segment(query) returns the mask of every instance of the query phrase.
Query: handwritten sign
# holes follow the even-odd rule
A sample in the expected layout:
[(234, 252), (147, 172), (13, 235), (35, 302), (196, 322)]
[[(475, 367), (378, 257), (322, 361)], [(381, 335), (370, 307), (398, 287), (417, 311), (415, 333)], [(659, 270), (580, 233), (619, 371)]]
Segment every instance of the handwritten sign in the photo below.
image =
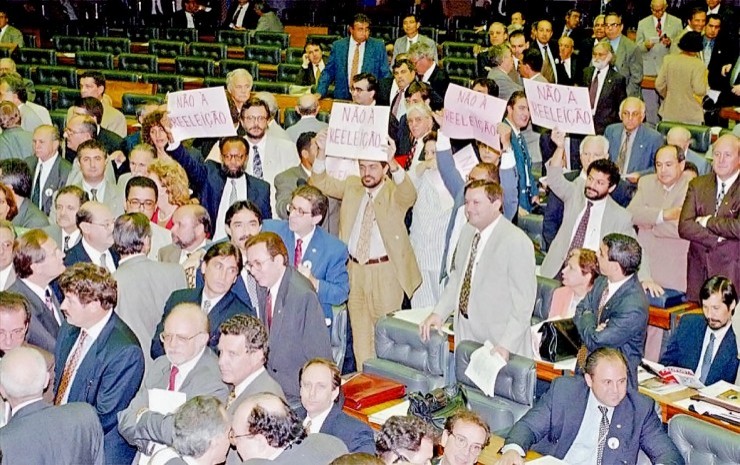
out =
[(529, 79), (524, 79), (524, 85), (531, 116), (532, 124), (550, 129), (559, 128), (573, 134), (593, 135), (595, 134), (588, 87), (574, 87), (540, 82)]
[(365, 106), (335, 102), (332, 107), (327, 139), (326, 150), (328, 155), (344, 158), (383, 161), (388, 159), (386, 150), (388, 137), (388, 127), (390, 111), (390, 107), (374, 106)]
[(326, 170), (329, 175), (336, 179), (343, 180), (350, 176), (359, 176), (359, 166), (357, 161), (353, 159), (341, 158), (330, 156), (326, 156)]
[(212, 87), (185, 91), (172, 92), (168, 94), (167, 108), (172, 127), (173, 137), (179, 141), (192, 138), (233, 136), (237, 135), (231, 116), (224, 87)]
[(502, 121), (506, 108), (506, 101), (491, 96), (480, 92), (470, 90), (451, 83), (445, 96), (445, 105), (443, 130), (450, 138), (467, 139), (474, 138), (497, 150), (500, 148), (500, 140), (497, 130), (497, 125)]

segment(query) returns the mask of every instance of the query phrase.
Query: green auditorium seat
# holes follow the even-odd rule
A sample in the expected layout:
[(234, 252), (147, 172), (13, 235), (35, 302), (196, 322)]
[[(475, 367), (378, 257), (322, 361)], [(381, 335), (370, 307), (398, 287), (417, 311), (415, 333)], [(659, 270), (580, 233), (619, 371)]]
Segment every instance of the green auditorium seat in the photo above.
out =
[(57, 89), (57, 99), (53, 109), (62, 109), (66, 110), (71, 106), (75, 105), (76, 101), (80, 98), (81, 94), (79, 89), (63, 88)]
[(131, 40), (127, 38), (109, 37), (97, 37), (92, 40), (91, 49), (93, 51), (110, 53), (116, 56), (120, 55), (122, 53), (130, 53), (131, 47)]
[(164, 100), (161, 96), (144, 94), (130, 93), (122, 93), (122, 106), (121, 111), (126, 115), (132, 116), (136, 115), (136, 110), (140, 105), (150, 103), (163, 104)]
[(289, 47), (286, 51), (286, 57), (285, 62), (291, 64), (302, 64), (303, 60), (304, 49), (299, 47)]
[(172, 74), (165, 74), (161, 73), (157, 74), (145, 74), (147, 73), (141, 75), (141, 82), (157, 84), (156, 92), (162, 94), (166, 94), (167, 92), (180, 91), (184, 89), (184, 78), (182, 75)]
[(76, 68), (68, 66), (36, 66), (36, 79), (35, 84), (55, 87), (78, 88), (78, 83), (77, 72)]
[(268, 64), (275, 65), (279, 64), (281, 60), (280, 57), (281, 48), (277, 46), (248, 45), (244, 49), (245, 55), (245, 59), (255, 61), (261, 64)]
[(148, 73), (156, 73), (158, 70), (158, 58), (156, 55), (146, 54), (136, 54), (122, 53), (119, 57), (119, 65), (118, 63), (119, 70), (131, 72)]
[(253, 91), (257, 92), (261, 91), (265, 91), (276, 94), (288, 94), (290, 90), (291, 83), (280, 82), (260, 81), (254, 81), (253, 86)]
[(443, 65), (443, 69), (451, 76), (456, 76), (470, 79), (474, 79), (476, 77), (477, 69), (477, 60), (473, 59), (457, 58), (446, 58), (442, 61)]
[(150, 40), (148, 49), (150, 54), (156, 55), (161, 58), (174, 58), (178, 56), (185, 56), (186, 43), (182, 41), (154, 40)]
[(35, 65), (57, 65), (57, 60), (56, 51), (52, 49), (29, 48), (23, 47), (18, 50), (18, 64)]
[(139, 82), (139, 74), (135, 72), (126, 71), (120, 70), (102, 70), (101, 72), (107, 80), (115, 81), (134, 82)]
[(103, 70), (101, 69), (111, 70), (113, 69), (114, 57), (112, 53), (102, 52), (84, 52), (80, 51), (75, 54), (75, 67), (83, 69), (96, 69)]
[(250, 40), (250, 45), (278, 46), (281, 49), (286, 49), (289, 47), (290, 37), (289, 33), (284, 33), (260, 31), (261, 32), (254, 32)]
[(181, 75), (202, 77), (215, 75), (215, 61), (210, 58), (186, 57), (177, 57), (175, 60), (176, 73)]
[(336, 35), (326, 34), (328, 35), (320, 34), (308, 34), (307, 37), (307, 42), (311, 41), (311, 42), (320, 44), (325, 55), (328, 55), (331, 50), (333, 43), (337, 40), (341, 39), (343, 37), (340, 35)]
[(182, 28), (169, 28), (164, 30), (164, 39), (171, 41), (180, 41), (188, 43), (195, 42), (198, 40), (198, 29)]
[(220, 68), (220, 75), (224, 77), (232, 70), (241, 68), (247, 70), (252, 76), (254, 80), (258, 79), (259, 71), (258, 62), (251, 60), (242, 60), (226, 59), (219, 62)]
[(453, 42), (447, 41), (442, 44), (442, 54), (444, 59), (449, 58), (454, 58), (458, 59), (461, 58), (471, 59), (475, 59), (475, 55), (473, 51), (474, 47), (474, 44), (465, 43), (459, 42)]
[(227, 58), (227, 45), (222, 43), (213, 43), (195, 42), (190, 44), (189, 49), (189, 55), (193, 57), (202, 58), (208, 58), (219, 61)]
[(488, 35), (485, 33), (478, 33), (473, 30), (463, 29), (458, 29), (455, 34), (455, 41), (486, 46), (488, 45)]
[(54, 36), (52, 39), (53, 48), (58, 52), (69, 53), (76, 53), (82, 51), (90, 51), (90, 40), (88, 37), (72, 36)]
[(297, 76), (301, 69), (301, 64), (294, 64), (280, 63), (277, 68), (277, 73), (276, 80), (279, 82), (284, 82), (295, 83)]
[(248, 31), (220, 30), (216, 33), (217, 43), (225, 45), (228, 47), (238, 47), (242, 48), (249, 44)]
[(148, 42), (152, 40), (159, 39), (159, 29), (150, 27), (133, 27), (126, 30), (127, 35), (131, 42), (144, 43)]

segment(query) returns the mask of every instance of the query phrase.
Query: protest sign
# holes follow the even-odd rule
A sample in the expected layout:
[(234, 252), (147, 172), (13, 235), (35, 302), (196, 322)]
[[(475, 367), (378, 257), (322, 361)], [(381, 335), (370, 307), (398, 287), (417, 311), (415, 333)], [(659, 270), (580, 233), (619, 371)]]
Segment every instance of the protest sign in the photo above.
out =
[(236, 136), (236, 132), (227, 101), (224, 87), (212, 87), (185, 91), (172, 92), (168, 94), (167, 107), (169, 118), (172, 123), (172, 131), (174, 139), (178, 141), (191, 138)]
[(495, 149), (500, 149), (500, 141), (496, 126), (502, 121), (506, 108), (506, 101), (491, 96), (480, 92), (470, 90), (454, 84), (450, 84), (445, 96), (445, 104), (443, 130), (448, 137), (459, 139), (476, 139)]
[(591, 135), (595, 133), (594, 128), (588, 87), (574, 87), (540, 82), (529, 79), (524, 79), (524, 85), (531, 116), (532, 124), (550, 129), (559, 128), (570, 134), (578, 134)]
[(335, 102), (332, 107), (327, 137), (326, 150), (327, 155), (344, 158), (383, 161), (388, 159), (386, 148), (388, 144), (388, 128), (390, 108), (381, 106), (365, 106)]

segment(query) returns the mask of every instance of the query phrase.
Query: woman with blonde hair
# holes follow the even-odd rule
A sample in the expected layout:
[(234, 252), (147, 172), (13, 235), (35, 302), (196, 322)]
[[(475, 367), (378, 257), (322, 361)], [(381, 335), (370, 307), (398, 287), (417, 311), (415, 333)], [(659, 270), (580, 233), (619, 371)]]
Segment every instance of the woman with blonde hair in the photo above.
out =
[(158, 159), (148, 166), (147, 172), (147, 176), (154, 181), (158, 189), (158, 193), (157, 208), (152, 218), (152, 221), (168, 229), (172, 229), (172, 215), (179, 206), (198, 202), (191, 198), (191, 193), (187, 176), (183, 168), (177, 162)]

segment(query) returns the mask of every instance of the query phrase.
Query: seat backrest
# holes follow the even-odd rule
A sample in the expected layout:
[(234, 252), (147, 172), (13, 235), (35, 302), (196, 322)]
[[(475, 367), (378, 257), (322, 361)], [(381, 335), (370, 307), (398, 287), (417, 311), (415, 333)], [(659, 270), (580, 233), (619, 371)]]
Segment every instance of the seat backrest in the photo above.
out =
[(126, 115), (135, 115), (138, 106), (147, 103), (154, 103), (159, 104), (163, 103), (163, 99), (159, 96), (155, 95), (150, 95), (131, 93), (123, 93), (122, 98), (122, 106), (121, 111)]
[(439, 35), (439, 31), (437, 28), (433, 27), (420, 27), (418, 32), (421, 34), (430, 38), (436, 43), (438, 43)]
[(260, 81), (255, 80), (253, 84), (253, 91), (257, 92), (264, 91), (269, 92), (275, 94), (288, 94), (290, 90), (291, 83), (280, 82)]
[(67, 53), (75, 53), (81, 51), (88, 51), (90, 48), (90, 39), (86, 37), (74, 36), (53, 36), (52, 41), (55, 51)]
[(484, 46), (488, 43), (486, 41), (488, 37), (486, 33), (479, 33), (469, 29), (458, 29), (455, 33), (455, 41), (459, 42), (463, 42), (471, 44), (478, 44)]
[(159, 29), (155, 27), (134, 27), (132, 28), (128, 28), (126, 32), (128, 37), (132, 42), (143, 43), (149, 42), (150, 40), (159, 39)]
[(687, 465), (735, 465), (740, 463), (740, 442), (737, 434), (726, 429), (692, 417), (688, 415), (676, 415), (668, 422), (668, 433), (673, 442), (679, 450)]
[(106, 69), (110, 70), (113, 69), (113, 54), (105, 52), (77, 52), (75, 56), (75, 65), (77, 68), (88, 69)]
[(547, 319), (551, 305), (553, 293), (557, 288), (561, 286), (561, 283), (557, 280), (544, 277), (538, 275), (536, 278), (537, 280), (537, 293), (532, 318), (538, 322)]
[(294, 107), (288, 107), (283, 110), (283, 127), (286, 129), (290, 127), (299, 121), (301, 117), (295, 109)]
[(32, 79), (32, 69), (31, 65), (17, 64), (16, 67), (16, 71), (24, 78), (33, 80)]
[(215, 75), (215, 60), (208, 58), (184, 57), (178, 57), (175, 59), (176, 73), (188, 76), (196, 76), (200, 77), (211, 76)]
[(256, 31), (252, 36), (250, 40), (250, 44), (255, 45), (276, 46), (282, 49), (288, 48), (290, 41), (290, 35), (287, 33), (260, 31)]
[(204, 87), (217, 87), (221, 86), (226, 87), (226, 79), (221, 77), (205, 77), (204, 82)]
[(276, 65), (280, 63), (280, 56), (281, 48), (277, 46), (248, 45), (244, 47), (245, 59), (256, 61), (263, 64), (271, 64)]
[(56, 87), (77, 88), (78, 86), (77, 72), (76, 68), (67, 66), (38, 66), (36, 69), (36, 84), (45, 85)]
[(156, 55), (146, 54), (135, 54), (123, 53), (119, 55), (119, 69), (133, 72), (156, 73), (158, 69), (158, 58)]
[(443, 61), (443, 69), (451, 76), (458, 76), (473, 79), (476, 77), (477, 69), (477, 62), (475, 59), (459, 58), (445, 58)]
[(105, 37), (97, 37), (92, 40), (91, 49), (93, 51), (111, 53), (116, 57), (122, 53), (130, 53), (131, 47), (131, 40), (127, 38)]
[(53, 107), (52, 91), (52, 87), (48, 86), (41, 85), (37, 85), (35, 88), (36, 95), (35, 96), (34, 103), (42, 106), (48, 109)]
[(185, 50), (186, 46), (185, 42), (181, 41), (155, 40), (149, 40), (149, 53), (159, 57), (172, 58), (185, 55)]
[(248, 71), (252, 76), (253, 80), (258, 79), (259, 73), (259, 66), (258, 62), (251, 60), (242, 60), (226, 59), (219, 62), (221, 76), (225, 77), (231, 71), (235, 69), (244, 69)]
[(664, 121), (659, 123), (656, 129), (665, 137), (672, 127), (678, 126), (683, 127), (688, 130), (691, 134), (692, 139), (690, 145), (691, 149), (701, 154), (706, 153), (709, 149), (711, 145), (711, 129), (709, 126), (685, 124), (678, 122), (670, 122)]
[(377, 358), (412, 368), (428, 375), (439, 376), (446, 376), (448, 371), (449, 349), (447, 335), (443, 335), (433, 332), (428, 341), (422, 341), (418, 332), (418, 325), (390, 316), (379, 319), (375, 329), (375, 348)]
[(57, 61), (56, 51), (52, 49), (45, 49), (24, 47), (19, 49), (18, 53), (19, 55), (19, 63), (29, 65), (56, 65)]
[(453, 58), (458, 59), (462, 58), (475, 60), (474, 47), (476, 45), (467, 43), (446, 41), (442, 45), (442, 53), (444, 59)]
[(198, 39), (198, 30), (194, 28), (169, 28), (164, 30), (164, 39), (172, 41), (180, 41), (188, 43), (192, 42), (196, 42)]
[(222, 43), (213, 43), (195, 42), (190, 44), (189, 49), (189, 53), (191, 57), (208, 58), (213, 59), (218, 61), (227, 58), (227, 45)]
[(295, 83), (297, 76), (301, 69), (301, 64), (292, 64), (280, 63), (277, 68), (277, 81), (284, 82)]
[(332, 307), (333, 317), (330, 333), (330, 337), (333, 359), (341, 371), (344, 361), (346, 353), (348, 322), (348, 312), (346, 304)]
[(302, 64), (303, 59), (304, 49), (299, 47), (289, 47), (286, 51), (286, 55), (285, 62), (291, 64)]
[(64, 129), (66, 125), (66, 121), (67, 111), (65, 110), (50, 110), (50, 116), (52, 123), (52, 125), (56, 127), (60, 134), (64, 134)]
[[(508, 363), (501, 369), (495, 382), (494, 391), (495, 396), (504, 398), (527, 407), (532, 407), (534, 403), (534, 396), (536, 380), (536, 372), (534, 360), (511, 353)], [(455, 374), (457, 381), (470, 388), (478, 389), (476, 385), (464, 374), (470, 362), (470, 358), (473, 352), (483, 345), (473, 341), (461, 341), (455, 349)]]
[(396, 39), (398, 38), (399, 28), (395, 26), (372, 26), (372, 33), (373, 37), (383, 40), (385, 44), (394, 44)]
[(112, 81), (135, 82), (139, 82), (139, 74), (135, 72), (131, 72), (114, 70), (103, 70), (101, 72), (107, 80)]
[(184, 76), (175, 74), (154, 74), (144, 73), (141, 78), (142, 82), (149, 83), (153, 83), (157, 84), (156, 93), (161, 94), (167, 94), (165, 93), (184, 90)]
[(39, 37), (34, 33), (25, 33), (23, 34), (24, 40), (24, 46), (29, 47), (37, 47), (40, 45), (39, 42)]
[(218, 43), (226, 45), (228, 47), (238, 47), (242, 48), (248, 44), (248, 31), (219, 30), (216, 35)]
[(57, 90), (57, 100), (55, 105), (55, 109), (67, 109), (76, 103), (77, 99), (80, 99), (81, 94), (79, 89), (61, 88)]
[(471, 78), (468, 77), (451, 75), (448, 77), (450, 78), (450, 82), (455, 84), (469, 89), (472, 81)]

